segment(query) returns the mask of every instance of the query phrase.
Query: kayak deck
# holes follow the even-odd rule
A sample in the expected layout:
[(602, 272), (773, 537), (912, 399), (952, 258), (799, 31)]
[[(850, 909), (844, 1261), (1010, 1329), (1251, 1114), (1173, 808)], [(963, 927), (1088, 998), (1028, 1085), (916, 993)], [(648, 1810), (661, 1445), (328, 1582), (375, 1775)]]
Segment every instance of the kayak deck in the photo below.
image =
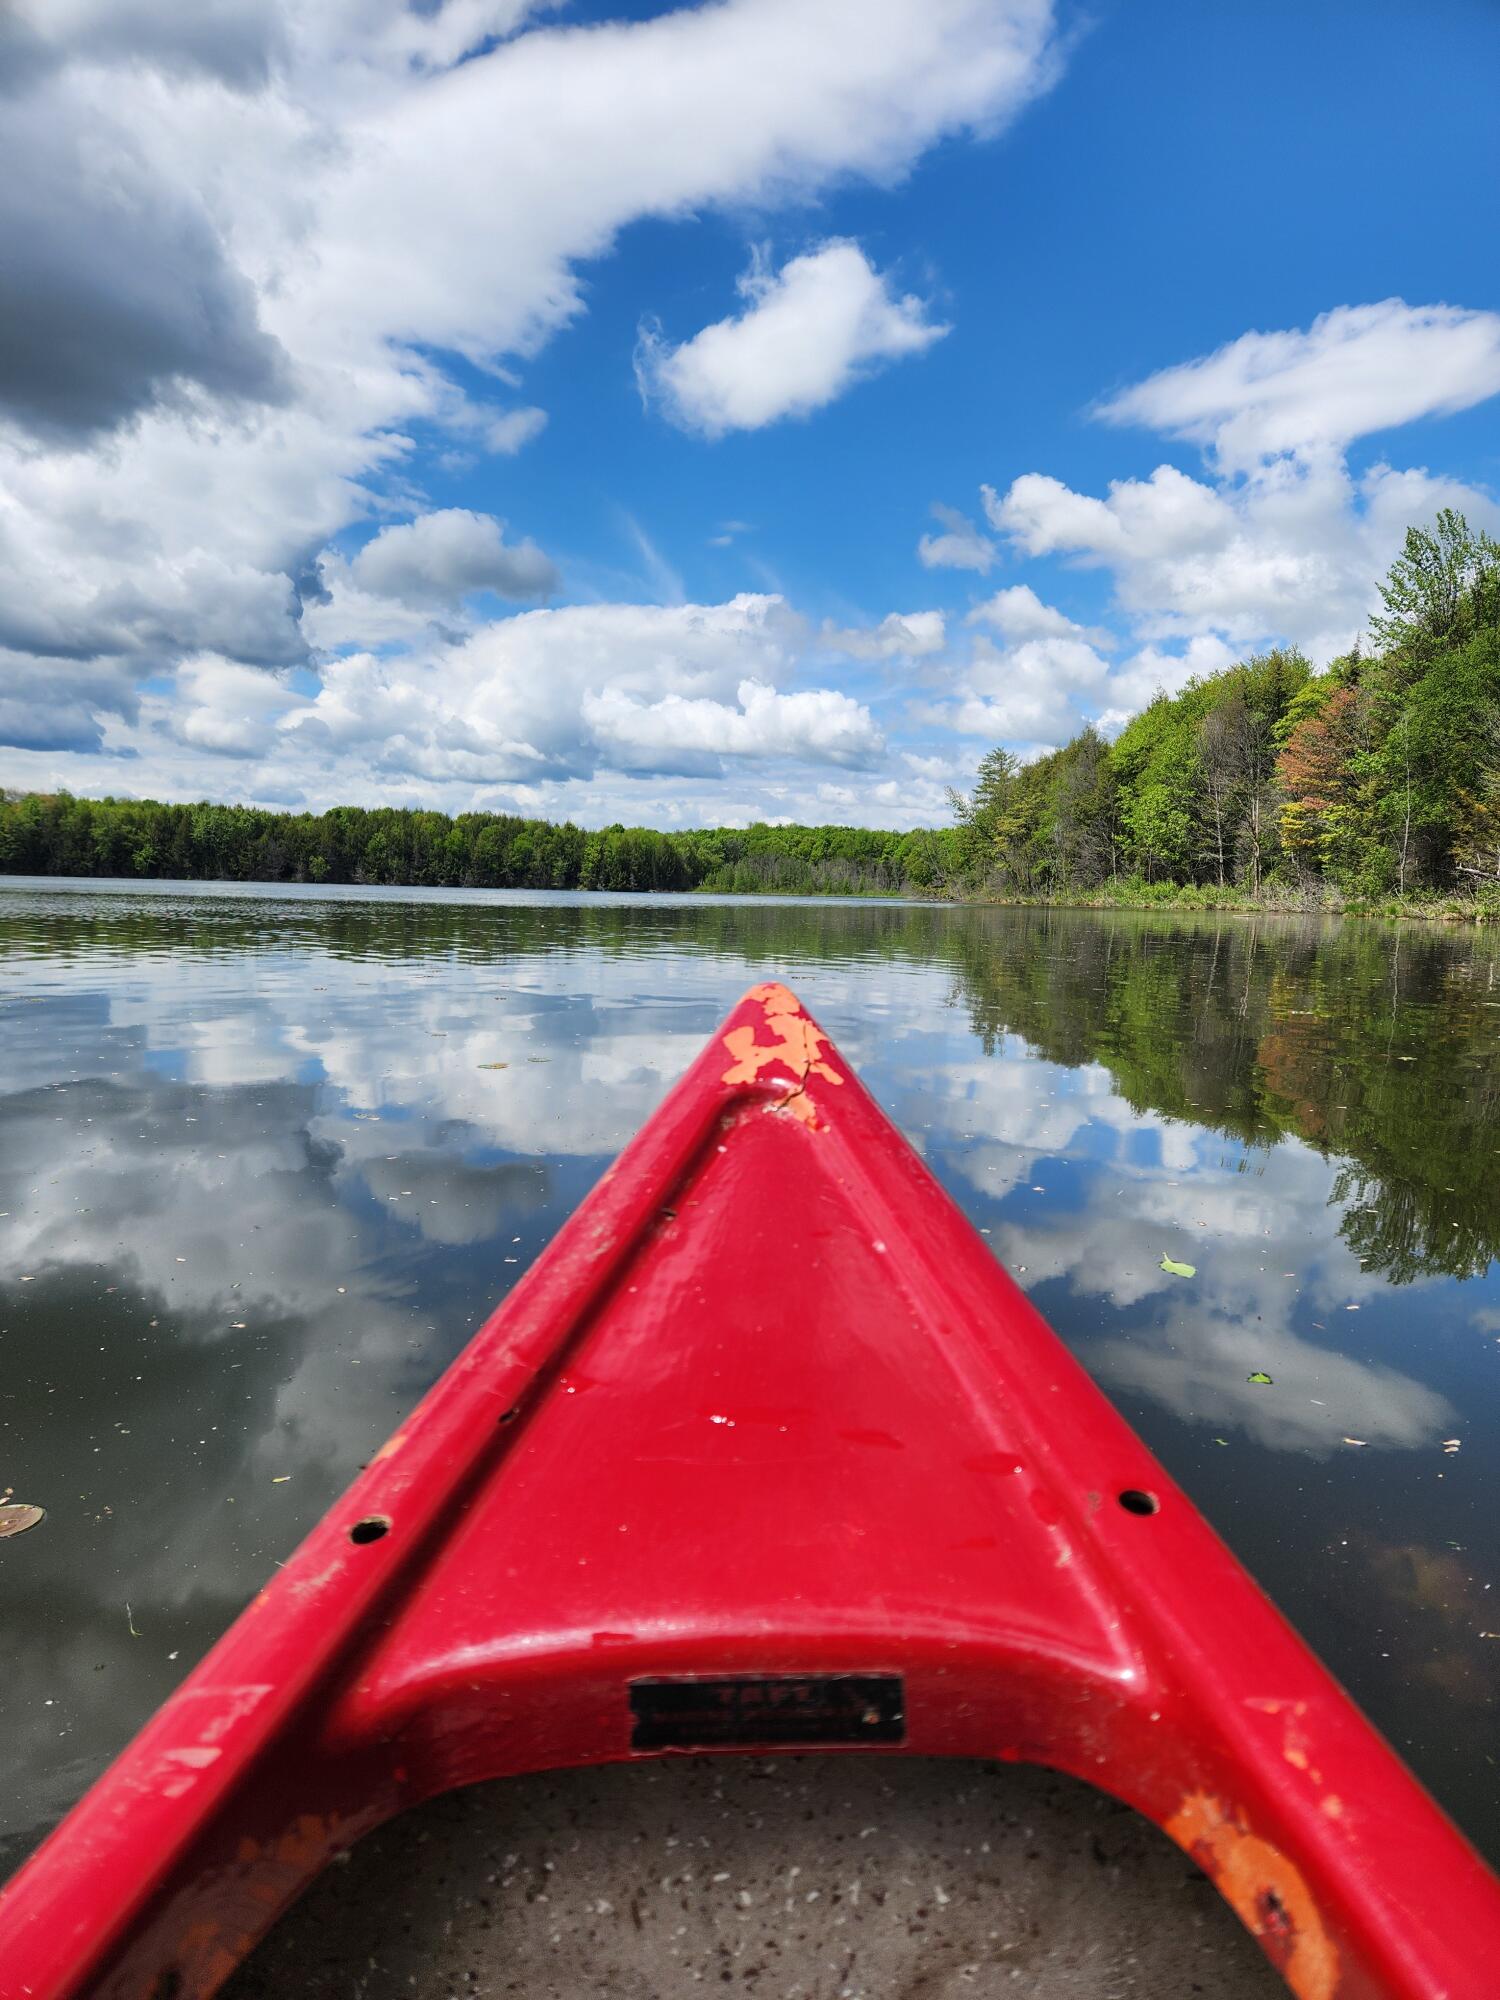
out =
[(784, 2000), (1130, 2000), (1274, 2000), (1284, 1986), (1203, 1876), (1148, 1822), (1077, 1782), (1031, 1768), (941, 1759), (782, 1758), (678, 1759), (509, 1780), (448, 1795), (377, 1831), (288, 1914), (224, 1991), (221, 2000), (411, 2000), (411, 1995), (538, 2000), (656, 2000), (701, 1989)]
[(329, 1859), (397, 1812), (443, 1791), (495, 1777), (703, 1749), (839, 1748), (1045, 1763), (1109, 1790), (1156, 1822), (1209, 1874), (1301, 2000), (1469, 1996), (1500, 1954), (1500, 1887), (1260, 1592), (1027, 1302), (789, 991), (768, 984), (752, 991), (515, 1291), (339, 1504), (0, 1898), (0, 1965), (33, 2000), (193, 2000), (214, 1991)]

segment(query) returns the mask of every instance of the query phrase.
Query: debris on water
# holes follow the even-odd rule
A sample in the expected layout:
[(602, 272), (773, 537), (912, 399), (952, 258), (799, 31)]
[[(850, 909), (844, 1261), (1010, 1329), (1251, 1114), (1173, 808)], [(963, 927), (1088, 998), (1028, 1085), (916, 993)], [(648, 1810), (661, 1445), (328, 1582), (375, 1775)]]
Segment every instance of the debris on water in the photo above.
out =
[(1341, 1440), (1347, 1445), (1361, 1447), (1367, 1446), (1368, 1441), (1363, 1439), (1350, 1436), (1346, 1436)]
[(1246, 1380), (1251, 1384), (1259, 1386), (1272, 1386), (1273, 1379), (1269, 1374), (1260, 1370), (1250, 1372)]
[(8, 1538), (18, 1535), (39, 1524), (45, 1517), (45, 1510), (38, 1506), (19, 1503), (0, 1504), (0, 1538)]
[(130, 1636), (138, 1639), (142, 1634), (134, 1626), (130, 1603), (126, 1601), (125, 1606), (127, 1617), (127, 1624)]
[(291, 1480), (292, 1475), (280, 1475), (273, 1477), (271, 1483), (286, 1483)]
[(1458, 1438), (1443, 1441), (1442, 1448), (1445, 1455), (1454, 1455), (1459, 1451), (1461, 1442)]
[(1160, 1269), (1170, 1274), (1188, 1278), (1195, 1276), (1197, 1268), (1193, 1265), (1175, 1260), (1164, 1253), (1161, 1260)]
[(483, 1070), (487, 1070), (496, 1071), (508, 1068), (508, 1063), (504, 1061), (491, 1062), (481, 1063), (478, 1067)]
[(1227, 1447), (1229, 1441), (1217, 1436), (1212, 1441), (1217, 1445)]

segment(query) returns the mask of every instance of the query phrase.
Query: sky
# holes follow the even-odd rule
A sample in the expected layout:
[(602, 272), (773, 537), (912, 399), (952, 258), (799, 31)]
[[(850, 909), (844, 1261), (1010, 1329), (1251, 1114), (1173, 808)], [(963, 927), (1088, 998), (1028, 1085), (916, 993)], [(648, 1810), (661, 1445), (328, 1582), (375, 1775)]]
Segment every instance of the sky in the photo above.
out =
[(940, 825), (995, 743), (1032, 757), (1093, 721), (1111, 735), (1155, 693), (1280, 643), (1325, 664), (1360, 636), (1407, 527), (1449, 504), (1500, 533), (1500, 10), (1488, 0), (1179, 3), (1151, 0), (725, 0), (683, 7), (451, 0), (0, 0), (0, 786), (288, 807), (394, 804), (676, 827), (769, 820)]

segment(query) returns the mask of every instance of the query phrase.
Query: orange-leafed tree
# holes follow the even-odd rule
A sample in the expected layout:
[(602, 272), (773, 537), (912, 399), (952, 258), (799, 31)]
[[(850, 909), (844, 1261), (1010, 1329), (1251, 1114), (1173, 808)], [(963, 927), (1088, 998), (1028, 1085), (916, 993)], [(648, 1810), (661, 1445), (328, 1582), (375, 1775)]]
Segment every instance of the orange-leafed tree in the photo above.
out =
[(1361, 745), (1360, 693), (1354, 684), (1310, 683), (1305, 692), (1304, 713), (1293, 722), (1276, 763), (1276, 778), (1282, 796), (1281, 835), (1285, 847), (1304, 869), (1328, 874), (1357, 834), (1358, 811), (1356, 761)]

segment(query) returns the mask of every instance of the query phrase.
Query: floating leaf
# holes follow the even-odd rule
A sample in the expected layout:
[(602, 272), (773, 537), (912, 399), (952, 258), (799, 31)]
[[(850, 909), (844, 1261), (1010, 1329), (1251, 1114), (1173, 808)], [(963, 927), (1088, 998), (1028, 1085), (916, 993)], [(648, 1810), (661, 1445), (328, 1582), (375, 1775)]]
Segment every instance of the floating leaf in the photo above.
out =
[(16, 1503), (0, 1505), (0, 1538), (12, 1537), (38, 1525), (45, 1518), (45, 1510), (38, 1506)]
[(483, 1063), (477, 1066), (483, 1070), (491, 1070), (496, 1071), (508, 1068), (508, 1063), (504, 1061)]
[(1193, 1265), (1175, 1260), (1164, 1254), (1161, 1261), (1160, 1268), (1167, 1273), (1187, 1278), (1195, 1276), (1197, 1268)]
[(1250, 1373), (1247, 1377), (1247, 1381), (1251, 1384), (1259, 1386), (1268, 1386), (1272, 1384), (1273, 1378), (1266, 1372), (1258, 1370)]

